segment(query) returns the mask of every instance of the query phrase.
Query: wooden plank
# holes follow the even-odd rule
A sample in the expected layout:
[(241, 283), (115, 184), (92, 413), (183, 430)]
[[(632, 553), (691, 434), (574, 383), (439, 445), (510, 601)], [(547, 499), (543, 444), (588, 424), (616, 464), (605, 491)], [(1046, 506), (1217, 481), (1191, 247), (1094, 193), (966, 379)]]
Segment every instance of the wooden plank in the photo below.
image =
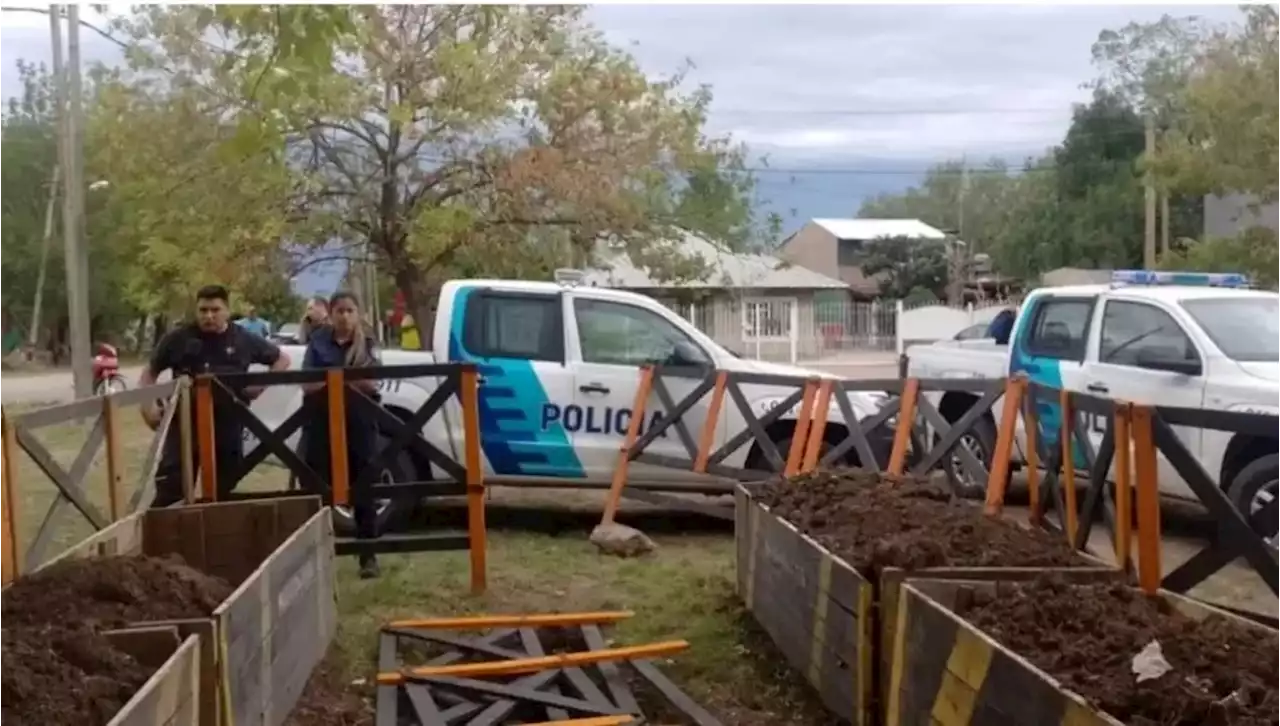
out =
[(437, 667), (430, 666), (414, 667), (399, 673), (380, 673), (377, 677), (378, 683), (397, 683), (412, 679), (423, 679), (441, 676), (462, 678), (522, 674), (553, 668), (588, 665), (609, 660), (621, 660), (672, 655), (688, 649), (689, 643), (683, 640), (673, 640), (648, 644), (607, 649), (600, 651), (575, 652), (495, 662), (471, 663)]
[(44, 569), (62, 561), (72, 558), (87, 558), (114, 555), (134, 555), (143, 554), (145, 535), (144, 529), (145, 513), (140, 512), (129, 516), (79, 542), (48, 561), (41, 564), (37, 570)]
[(181, 643), (166, 662), (152, 675), (142, 687), (109, 722), (107, 726), (189, 726), (196, 723), (199, 715), (200, 683), (199, 679), (200, 641), (196, 636), (189, 636)]
[(176, 629), (180, 637), (185, 639), (191, 636), (196, 636), (201, 644), (199, 658), (199, 724), (206, 726), (214, 726), (218, 725), (219, 701), (219, 667), (216, 644), (218, 642), (215, 621), (207, 618), (193, 618), (129, 624), (128, 628), (155, 626), (170, 626)]
[(550, 614), (464, 616), (460, 617), (395, 620), (386, 625), (391, 628), (406, 628), (452, 630), (486, 630), (492, 628), (509, 628), (578, 625), (588, 623), (614, 623), (633, 617), (635, 612), (627, 611), (603, 611), (597, 612)]
[(140, 663), (151, 668), (159, 668), (170, 658), (180, 645), (179, 633), (177, 627), (162, 625), (147, 625), (136, 627), (103, 631), (102, 635), (117, 649), (128, 654)]
[[(327, 507), (315, 513), (303, 526), (295, 531), (253, 572), (215, 613), (226, 641), (225, 673), (228, 702), (237, 726), (278, 726), (284, 722), (336, 633), (336, 593), (333, 586), (333, 543)], [(276, 511), (256, 502), (245, 504), (262, 509), (261, 522), (268, 522), (267, 512), (275, 517)], [(246, 548), (260, 548), (262, 544), (249, 543)], [(262, 530), (274, 532), (274, 526)]]
[[(630, 688), (624, 675), (616, 663), (605, 661), (598, 664), (598, 669), (603, 677), (607, 688), (614, 704), (627, 713), (639, 715), (641, 711), (637, 701)], [(591, 624), (581, 625), (584, 642), (589, 649), (597, 651), (605, 649), (607, 644), (598, 626)]]
[(664, 696), (671, 705), (697, 726), (722, 726), (719, 720), (685, 694), (650, 662), (646, 660), (637, 660), (628, 662), (641, 677), (647, 681)]
[(0, 548), (2, 548), (3, 568), (1, 584), (6, 585), (19, 575), (21, 570), (20, 563), (17, 498), (15, 492), (17, 485), (15, 474), (17, 468), (15, 459), (19, 450), (7, 412), (0, 414), (0, 429), (3, 435), (2, 464), (3, 478), (0, 484), (3, 488), (0, 498), (0, 505), (3, 509), (0, 513), (0, 518), (3, 522), (3, 532), (0, 536)]

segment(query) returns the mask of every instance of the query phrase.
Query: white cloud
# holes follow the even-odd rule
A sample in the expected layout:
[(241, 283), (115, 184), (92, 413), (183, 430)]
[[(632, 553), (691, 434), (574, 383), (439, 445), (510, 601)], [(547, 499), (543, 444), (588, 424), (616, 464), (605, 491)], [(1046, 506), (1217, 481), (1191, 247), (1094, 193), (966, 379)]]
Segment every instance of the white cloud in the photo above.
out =
[[(671, 75), (688, 59), (695, 64), (690, 81), (710, 84), (715, 95), (711, 118), (713, 132), (730, 132), (776, 160), (822, 157), (832, 164), (842, 158), (877, 157), (919, 159), (999, 153), (1020, 157), (1058, 141), (1070, 122), (1071, 103), (1088, 98), (1081, 85), (1095, 74), (1089, 50), (1099, 31), (1168, 14), (1196, 14), (1222, 20), (1239, 17), (1234, 6), (873, 5), (605, 5), (592, 7), (587, 14), (611, 42), (627, 47), (650, 75)], [(29, 13), (0, 14), (0, 92), (6, 97), (18, 94), (15, 60), (49, 61), (50, 51), (47, 17)], [(81, 35), (85, 61), (119, 62), (120, 50), (90, 31)], [(968, 114), (940, 114), (944, 110), (975, 112)], [(86, 20), (102, 20), (86, 9)]]

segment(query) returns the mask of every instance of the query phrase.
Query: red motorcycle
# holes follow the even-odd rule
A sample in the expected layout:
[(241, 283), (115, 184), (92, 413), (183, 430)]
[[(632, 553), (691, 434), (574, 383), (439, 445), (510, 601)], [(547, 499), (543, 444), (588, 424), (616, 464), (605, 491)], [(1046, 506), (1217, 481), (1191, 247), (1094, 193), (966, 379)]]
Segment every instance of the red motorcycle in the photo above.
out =
[(127, 380), (119, 373), (119, 363), (118, 350), (112, 345), (105, 343), (100, 343), (93, 361), (94, 394), (99, 396), (103, 396), (127, 390)]

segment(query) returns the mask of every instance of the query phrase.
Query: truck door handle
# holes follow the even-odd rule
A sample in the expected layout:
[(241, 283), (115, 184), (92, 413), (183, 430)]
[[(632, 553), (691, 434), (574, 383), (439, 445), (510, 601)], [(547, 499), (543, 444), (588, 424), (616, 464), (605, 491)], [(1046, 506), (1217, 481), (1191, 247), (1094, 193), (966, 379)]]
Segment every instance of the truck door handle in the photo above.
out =
[(1095, 382), (1087, 385), (1086, 389), (1091, 392), (1101, 394), (1109, 394), (1109, 387), (1104, 384)]
[(581, 393), (589, 393), (606, 394), (610, 393), (611, 389), (598, 383), (591, 383), (578, 386)]

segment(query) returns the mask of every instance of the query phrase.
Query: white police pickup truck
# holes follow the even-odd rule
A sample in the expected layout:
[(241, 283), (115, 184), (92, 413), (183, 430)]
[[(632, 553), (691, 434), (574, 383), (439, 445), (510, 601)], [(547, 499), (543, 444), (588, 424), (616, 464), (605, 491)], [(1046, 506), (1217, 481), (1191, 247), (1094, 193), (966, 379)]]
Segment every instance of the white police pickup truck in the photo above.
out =
[[(466, 280), (449, 282), (442, 288), (432, 341), (434, 352), (387, 350), (381, 356), (384, 365), (436, 362), (470, 362), (478, 365), (482, 383), (478, 394), (482, 452), (489, 475), (609, 480), (629, 422), (641, 365), (651, 362), (800, 377), (835, 377), (811, 370), (742, 359), (721, 347), (689, 322), (649, 297), (629, 292), (577, 285), (570, 274), (561, 282)], [(382, 381), (382, 405), (406, 420), (428, 397), (438, 383), (432, 378)], [(461, 461), (462, 422), (456, 398), (425, 426), (422, 436)], [(271, 388), (251, 406), (254, 412), (274, 429), (301, 404), (301, 390), (293, 386)], [(791, 386), (745, 385), (742, 389), (757, 416), (774, 408), (795, 390)], [(384, 473), (384, 480), (421, 481), (440, 475), (430, 463), (405, 454)], [(717, 431), (717, 447), (746, 427), (736, 407), (726, 398)], [(794, 408), (766, 430), (783, 455), (789, 446), (797, 413)], [(758, 446), (752, 444), (722, 463), (730, 467), (763, 468), (767, 465)], [(887, 397), (880, 393), (851, 394), (852, 406), (859, 419), (874, 414)], [(709, 411), (709, 394), (681, 418), (695, 437), (703, 427)], [(651, 453), (683, 457), (688, 456), (673, 430), (646, 449)], [(884, 426), (869, 438), (883, 466), (891, 447), (892, 431)], [(698, 384), (692, 379), (664, 378), (673, 399), (679, 401)], [(841, 441), (846, 433), (839, 411), (833, 407), (826, 437), (829, 442)], [(655, 395), (647, 405), (644, 427), (650, 426), (666, 413)], [(645, 477), (689, 476), (675, 469), (644, 469)], [(300, 367), (304, 349), (285, 345), (295, 367)], [(256, 440), (246, 440), (245, 452), (257, 445)], [(384, 519), (395, 514), (390, 507), (383, 509)]]
[[(1048, 288), (1033, 291), (1020, 307), (1008, 345), (997, 345), (994, 340), (939, 343), (909, 348), (908, 374), (923, 378), (1002, 378), (1019, 372), (1044, 385), (1144, 404), (1275, 414), (1280, 411), (1280, 294), (1250, 289), (1241, 275), (1116, 271), (1112, 284)], [(1278, 439), (1175, 426), (1187, 447), (1244, 512), (1255, 512), (1277, 495)], [(996, 421), (990, 416), (961, 442), (987, 463), (996, 437)], [(1162, 455), (1158, 477), (1162, 495), (1193, 500), (1194, 494)], [(934, 401), (951, 421), (959, 417), (974, 399), (967, 393), (937, 393)], [(1057, 438), (1058, 405), (1042, 402), (1037, 405), (1044, 441)], [(1106, 426), (1100, 419), (1089, 425), (1096, 447)], [(1026, 448), (1020, 422), (1016, 437), (1018, 458)], [(1263, 523), (1264, 536), (1275, 537), (1277, 522)], [(962, 480), (962, 472), (953, 471), (953, 479)], [(969, 482), (970, 489), (986, 484)]]

